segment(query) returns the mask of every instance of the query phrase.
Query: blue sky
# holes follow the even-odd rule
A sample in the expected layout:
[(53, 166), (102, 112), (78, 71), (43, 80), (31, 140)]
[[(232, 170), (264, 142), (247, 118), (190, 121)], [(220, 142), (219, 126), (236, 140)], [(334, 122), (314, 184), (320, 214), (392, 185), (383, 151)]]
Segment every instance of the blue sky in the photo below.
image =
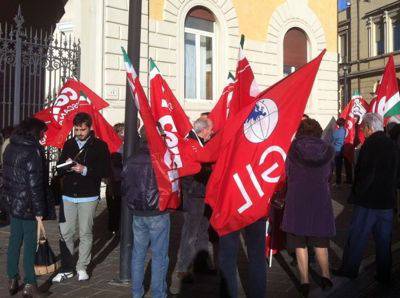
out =
[(341, 10), (346, 8), (346, 4), (347, 0), (339, 0), (338, 3), (338, 9)]

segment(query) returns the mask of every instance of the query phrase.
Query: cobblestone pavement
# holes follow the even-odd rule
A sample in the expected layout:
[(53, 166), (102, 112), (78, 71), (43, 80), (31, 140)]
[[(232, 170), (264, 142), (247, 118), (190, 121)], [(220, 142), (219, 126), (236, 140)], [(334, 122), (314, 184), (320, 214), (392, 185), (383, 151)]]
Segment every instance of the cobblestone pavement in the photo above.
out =
[[(110, 282), (118, 276), (119, 264), (119, 242), (117, 238), (107, 232), (107, 213), (104, 200), (99, 205), (95, 222), (95, 229), (92, 264), (90, 268), (91, 278), (88, 282), (78, 282), (76, 277), (60, 284), (50, 284), (51, 276), (40, 277), (38, 281), (41, 290), (48, 290), (49, 296), (54, 297), (130, 297), (130, 286), (118, 286)], [(396, 218), (393, 235), (394, 263), (393, 286), (382, 288), (374, 281), (374, 245), (371, 241), (365, 254), (360, 276), (357, 280), (352, 281), (342, 278), (334, 278), (334, 288), (329, 292), (322, 292), (318, 286), (318, 269), (315, 264), (311, 264), (311, 275), (312, 285), (310, 297), (400, 297), (400, 224)], [(291, 265), (292, 258), (285, 251), (273, 258), (272, 267), (268, 269), (267, 278), (267, 297), (300, 297), (298, 290), (299, 284), (297, 269)], [(351, 212), (351, 206), (346, 204), (346, 199), (349, 188), (345, 186), (332, 189), (334, 210), (336, 218), (337, 236), (331, 241), (330, 258), (331, 268), (339, 267), (343, 245), (346, 238)], [(217, 276), (196, 274), (193, 284), (184, 284), (180, 297), (200, 298), (207, 297), (218, 297), (219, 289), (219, 280)], [(7, 297), (6, 256), (9, 232), (9, 226), (2, 226), (0, 230), (0, 297)], [(172, 216), (170, 246), (170, 271), (168, 275), (169, 280), (175, 262), (180, 239), (180, 231), (182, 224), (182, 212), (174, 212)], [(246, 256), (242, 245), (238, 265), (238, 277), (240, 281), (240, 297), (245, 297), (246, 289)], [(54, 251), (58, 254), (58, 229), (56, 221), (45, 223), (49, 241)], [(145, 286), (148, 291), (150, 282), (150, 266), (147, 266)], [(145, 295), (150, 297), (150, 292)]]

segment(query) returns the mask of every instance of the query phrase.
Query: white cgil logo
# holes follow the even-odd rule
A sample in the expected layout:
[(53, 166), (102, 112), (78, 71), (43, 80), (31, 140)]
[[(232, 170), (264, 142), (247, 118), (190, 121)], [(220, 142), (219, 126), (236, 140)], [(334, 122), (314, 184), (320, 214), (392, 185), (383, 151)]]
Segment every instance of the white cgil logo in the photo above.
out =
[(260, 99), (256, 104), (253, 110), (248, 117), (244, 124), (244, 133), (246, 137), (250, 142), (255, 143), (259, 143), (267, 139), (271, 135), (275, 128), (277, 124), (279, 116), (278, 110), (277, 106), (273, 100), (269, 99)]

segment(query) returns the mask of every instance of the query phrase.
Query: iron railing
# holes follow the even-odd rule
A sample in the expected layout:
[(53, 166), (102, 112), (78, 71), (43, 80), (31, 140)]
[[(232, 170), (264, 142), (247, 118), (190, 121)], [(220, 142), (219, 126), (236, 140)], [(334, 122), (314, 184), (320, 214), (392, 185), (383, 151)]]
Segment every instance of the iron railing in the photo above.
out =
[(32, 115), (50, 104), (61, 86), (69, 77), (73, 76), (79, 79), (80, 73), (80, 42), (63, 33), (54, 34), (54, 30), (38, 30), (24, 27), (24, 19), (19, 8), (17, 14), (14, 18), (15, 24), (0, 23), (0, 128), (17, 125), (23, 119)]

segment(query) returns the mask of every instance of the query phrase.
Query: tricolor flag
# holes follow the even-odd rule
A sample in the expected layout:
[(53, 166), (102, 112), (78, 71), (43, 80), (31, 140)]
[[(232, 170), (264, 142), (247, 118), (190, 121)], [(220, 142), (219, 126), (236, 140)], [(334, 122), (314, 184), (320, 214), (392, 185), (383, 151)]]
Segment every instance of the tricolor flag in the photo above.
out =
[(157, 125), (150, 109), (150, 107), (143, 89), (138, 77), (125, 50), (121, 48), (123, 53), (127, 76), (128, 83), (145, 128), (152, 164), (156, 178), (159, 192), (159, 208), (161, 212), (168, 208), (177, 209), (180, 205), (180, 190), (178, 172), (175, 163), (171, 163), (171, 157), (170, 153), (157, 129)]
[(211, 223), (214, 228), (221, 236), (245, 227), (268, 215), (271, 197), (279, 180), (285, 168), (285, 159), (293, 138), (298, 128), (320, 64), (325, 51), (325, 49), (319, 56), (301, 68), (258, 95), (254, 102), (243, 109), (234, 117), (229, 119), (221, 132), (211, 139), (207, 145), (198, 152), (198, 158), (202, 161), (216, 161), (215, 167), (207, 184), (206, 201), (213, 209)]
[(400, 101), (399, 90), (397, 81), (395, 68), (393, 56), (390, 55), (384, 72), (376, 92), (376, 97), (371, 104), (370, 108), (370, 112), (379, 113), (387, 122), (389, 117), (400, 115)]

